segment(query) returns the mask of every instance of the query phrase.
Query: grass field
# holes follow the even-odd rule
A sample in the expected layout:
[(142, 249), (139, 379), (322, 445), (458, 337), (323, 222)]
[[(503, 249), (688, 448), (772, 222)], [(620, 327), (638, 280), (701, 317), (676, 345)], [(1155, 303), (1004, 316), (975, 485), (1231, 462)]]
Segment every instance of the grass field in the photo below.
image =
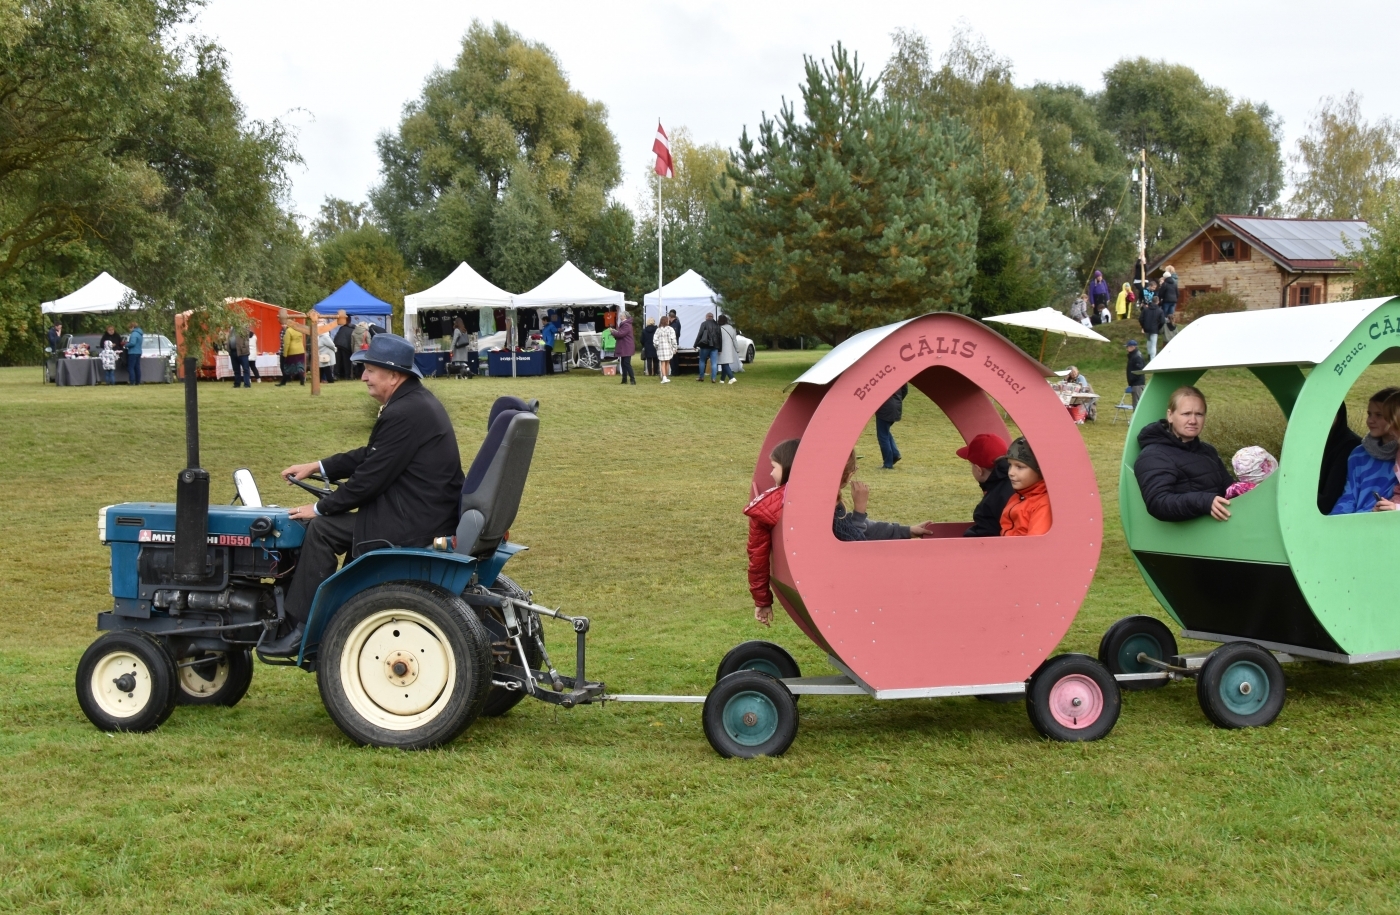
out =
[[(1, 369), (0, 394), (0, 912), (666, 912), (1383, 912), (1400, 910), (1400, 663), (1356, 667), (1289, 666), (1288, 705), (1273, 728), (1225, 733), (1206, 723), (1189, 684), (1127, 695), (1118, 728), (1101, 743), (1068, 746), (1038, 739), (1021, 706), (956, 699), (879, 702), (849, 697), (803, 699), (798, 740), (782, 759), (721, 760), (704, 741), (696, 706), (613, 705), (562, 712), (528, 700), (505, 718), (479, 721), (452, 746), (423, 754), (356, 748), (322, 710), (313, 675), (260, 666), (248, 697), (235, 709), (181, 708), (155, 734), (103, 735), (86, 722), (73, 696), (74, 667), (107, 600), (107, 556), (94, 526), (99, 506), (132, 499), (173, 500), (175, 472), (185, 463), (180, 388), (57, 389), (39, 384), (39, 369)], [(753, 621), (744, 575), (745, 504), (757, 446), (783, 399), (782, 389), (816, 353), (763, 353), (736, 386), (641, 382), (625, 389), (589, 372), (553, 379), (429, 381), (453, 417), (468, 461), (483, 434), (486, 406), (502, 392), (541, 398), (542, 435), (514, 539), (532, 546), (507, 569), (543, 602), (591, 617), (590, 673), (623, 692), (703, 692), (729, 646), (765, 634), (791, 648), (807, 674), (830, 673), (824, 659), (785, 618), (766, 634)], [(300, 502), (274, 480), (279, 468), (363, 443), (375, 414), (360, 384), (334, 384), (314, 401), (305, 387), (233, 390), (226, 383), (201, 385), (203, 463), (215, 475), (214, 500), (231, 498), (231, 470), (250, 466), (269, 501)], [(1122, 386), (1122, 349), (1081, 345), (1054, 354), (1057, 368), (1076, 358), (1104, 396), (1101, 422), (1083, 427), (1105, 497), (1105, 547), (1095, 584), (1062, 649), (1094, 653), (1103, 630), (1127, 613), (1161, 613), (1133, 568), (1117, 520), (1117, 468), (1127, 423), (1109, 423)], [(875, 517), (966, 519), (979, 493), (953, 452), (961, 440), (931, 404), (915, 396), (895, 431), (905, 458), (894, 473), (880, 473), (872, 426), (860, 441)], [(1271, 407), (1261, 386), (1239, 373), (1213, 380), (1211, 421), (1242, 445)]]

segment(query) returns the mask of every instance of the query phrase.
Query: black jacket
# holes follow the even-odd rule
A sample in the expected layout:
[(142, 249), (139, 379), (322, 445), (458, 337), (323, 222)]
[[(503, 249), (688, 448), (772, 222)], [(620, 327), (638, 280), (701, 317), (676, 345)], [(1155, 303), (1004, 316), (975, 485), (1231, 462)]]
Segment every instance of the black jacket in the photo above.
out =
[(902, 403), (908, 392), (908, 384), (903, 385), (878, 408), (875, 414), (877, 419), (887, 423), (899, 422), (902, 418)]
[(670, 320), (669, 325), (672, 329), (676, 337), (677, 345), (679, 348), (681, 337), (681, 323), (678, 317), (672, 317)]
[(654, 343), (654, 338), (658, 329), (656, 325), (648, 325), (643, 329), (642, 336), (642, 345), (643, 353), (646, 358), (655, 358), (656, 353)]
[(357, 509), (351, 557), (387, 546), (426, 547), (438, 536), (449, 535), (456, 530), (464, 477), (454, 430), (444, 407), (415, 377), (408, 378), (381, 410), (365, 447), (322, 459), (324, 469), (329, 478), (344, 481), (336, 492), (322, 499), (317, 507), (324, 514), (337, 514)]
[(1141, 373), (1146, 364), (1139, 349), (1135, 349), (1128, 352), (1126, 372), (1128, 386), (1141, 386), (1145, 384), (1145, 379)]
[(1170, 304), (1175, 304), (1178, 302), (1179, 292), (1178, 282), (1174, 273), (1163, 278), (1159, 283), (1158, 296), (1163, 305)]
[(104, 333), (100, 339), (98, 345), (98, 349), (101, 350), (106, 342), (112, 341), (114, 351), (121, 351), (123, 347), (123, 342), (120, 334), (116, 333), (109, 334)]
[(346, 358), (351, 354), (353, 346), (353, 326), (348, 323), (339, 327), (334, 334), (332, 340), (336, 347), (338, 357), (341, 352), (346, 353)]
[(1139, 434), (1138, 441), (1142, 450), (1134, 465), (1134, 472), (1148, 510), (1153, 517), (1163, 521), (1182, 521), (1208, 515), (1215, 496), (1224, 496), (1226, 490), (1234, 481), (1213, 446), (1198, 439), (1188, 442), (1176, 438), (1164, 418), (1147, 426)]
[(964, 537), (997, 537), (1001, 535), (1000, 518), (1014, 491), (1008, 476), (1009, 460), (1003, 456), (993, 465), (991, 474), (986, 481), (979, 484), (985, 494), (974, 511), (973, 524), (963, 532)]
[(701, 325), (697, 333), (695, 344), (697, 348), (706, 349), (719, 349), (722, 345), (722, 333), (717, 322), (712, 319), (707, 319)]
[(1139, 316), (1140, 325), (1145, 334), (1160, 334), (1165, 323), (1165, 315), (1161, 307), (1155, 302), (1142, 310)]

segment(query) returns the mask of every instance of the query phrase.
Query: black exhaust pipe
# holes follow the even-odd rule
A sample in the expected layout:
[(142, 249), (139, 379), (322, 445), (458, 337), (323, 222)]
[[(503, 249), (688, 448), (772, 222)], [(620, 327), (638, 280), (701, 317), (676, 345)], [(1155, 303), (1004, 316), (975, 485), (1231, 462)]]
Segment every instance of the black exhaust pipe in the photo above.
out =
[(197, 380), (197, 358), (187, 357), (184, 361), (187, 467), (177, 476), (177, 486), (174, 577), (179, 583), (198, 583), (211, 575), (207, 545), (207, 528), (210, 478), (208, 472), (200, 467)]

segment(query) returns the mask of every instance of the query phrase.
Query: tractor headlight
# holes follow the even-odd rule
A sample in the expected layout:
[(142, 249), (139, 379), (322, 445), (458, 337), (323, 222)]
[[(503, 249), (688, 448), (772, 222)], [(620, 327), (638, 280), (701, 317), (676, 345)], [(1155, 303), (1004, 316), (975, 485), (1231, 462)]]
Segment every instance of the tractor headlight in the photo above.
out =
[(98, 515), (98, 529), (100, 542), (106, 544), (108, 541), (106, 532), (107, 528), (107, 514), (109, 505), (100, 509)]

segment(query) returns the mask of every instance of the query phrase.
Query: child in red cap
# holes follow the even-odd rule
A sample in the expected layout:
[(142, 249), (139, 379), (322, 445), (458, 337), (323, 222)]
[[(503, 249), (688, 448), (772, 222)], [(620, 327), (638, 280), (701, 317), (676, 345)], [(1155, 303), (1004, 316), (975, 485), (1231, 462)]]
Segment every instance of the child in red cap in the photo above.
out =
[(1008, 476), (1007, 441), (994, 434), (984, 433), (976, 436), (956, 452), (957, 456), (969, 462), (974, 477), (985, 494), (973, 514), (973, 524), (964, 531), (963, 537), (995, 537), (1001, 535), (1000, 521), (1002, 512), (1014, 492)]
[(1001, 516), (1001, 536), (1033, 536), (1047, 533), (1053, 523), (1048, 493), (1039, 469), (1038, 463), (1025, 438), (1021, 437), (1012, 442), (1008, 450), (1007, 457), (1009, 465), (1008, 474), (1014, 491)]

